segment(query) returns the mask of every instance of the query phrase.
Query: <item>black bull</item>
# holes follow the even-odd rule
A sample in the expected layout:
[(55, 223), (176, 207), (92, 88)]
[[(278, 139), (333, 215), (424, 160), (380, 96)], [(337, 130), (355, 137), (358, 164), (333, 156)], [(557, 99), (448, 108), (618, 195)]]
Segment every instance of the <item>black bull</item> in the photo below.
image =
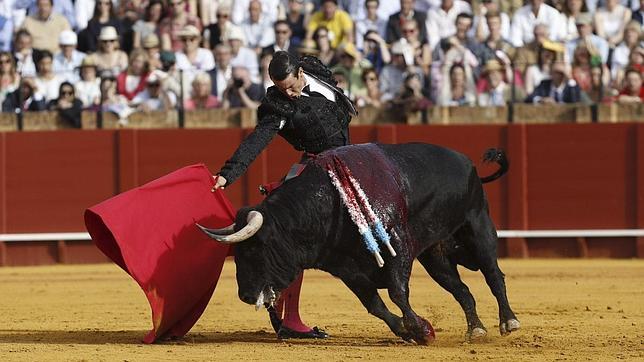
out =
[[(492, 149), (486, 152), (484, 160), (497, 162), (501, 167), (491, 176), (480, 178), (470, 160), (460, 153), (434, 145), (413, 143), (396, 145), (353, 145), (326, 152), (337, 154), (350, 147), (375, 147), (399, 172), (404, 185), (401, 190), (408, 211), (406, 228), (391, 240), (397, 256), (382, 253), (386, 264), (381, 269), (366, 248), (341, 199), (324, 169), (311, 162), (300, 176), (286, 182), (255, 207), (241, 209), (237, 214), (235, 226), (217, 230), (203, 229), (212, 237), (224, 243), (236, 243), (235, 256), (240, 300), (250, 304), (275, 301), (275, 293), (285, 289), (303, 269), (321, 269), (341, 279), (358, 298), (370, 313), (383, 320), (398, 337), (424, 344), (434, 339), (434, 332), (430, 324), (414, 312), (409, 303), (409, 279), (414, 259), (418, 259), (432, 278), (453, 295), (464, 311), (467, 322), (467, 338), (479, 338), (487, 333), (477, 314), (473, 296), (458, 274), (457, 263), (473, 270), (481, 270), (498, 303), (501, 335), (506, 335), (520, 326), (507, 300), (504, 276), (497, 263), (497, 234), (488, 212), (488, 204), (481, 184), (496, 179), (507, 171), (507, 161), (503, 152)], [(387, 288), (391, 300), (402, 310), (402, 318), (390, 312), (376, 291)]]

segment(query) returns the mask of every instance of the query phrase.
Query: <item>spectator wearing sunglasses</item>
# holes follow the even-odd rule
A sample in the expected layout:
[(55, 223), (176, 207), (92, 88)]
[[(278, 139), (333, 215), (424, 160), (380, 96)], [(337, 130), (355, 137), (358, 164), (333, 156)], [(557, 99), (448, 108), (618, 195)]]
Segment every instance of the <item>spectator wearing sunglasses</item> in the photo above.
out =
[(99, 71), (109, 70), (114, 74), (118, 74), (127, 68), (128, 64), (128, 55), (119, 48), (118, 34), (115, 28), (111, 26), (106, 26), (101, 31), (99, 37), (99, 44), (98, 51), (92, 55), (95, 59)]
[(215, 63), (213, 53), (207, 49), (200, 47), (201, 36), (197, 28), (191, 25), (187, 25), (179, 35), (182, 42), (182, 50), (176, 53), (176, 64), (178, 69), (184, 70), (184, 75), (190, 78), (189, 82), (193, 78), (197, 71), (209, 71), (215, 67)]
[(182, 50), (182, 43), (180, 34), (187, 25), (191, 25), (197, 28), (200, 33), (202, 29), (201, 22), (199, 18), (188, 13), (185, 8), (185, 0), (169, 0), (170, 12), (171, 16), (164, 18), (159, 25), (159, 32), (161, 39), (162, 50), (167, 50), (176, 52)]
[(278, 51), (286, 51), (290, 53), (295, 56), (298, 54), (297, 45), (292, 42), (292, 32), (290, 26), (288, 22), (284, 20), (278, 20), (273, 26), (274, 36), (275, 42), (263, 48), (261, 54), (267, 53), (272, 54)]
[(14, 59), (10, 52), (0, 52), (0, 105), (2, 103), (8, 94), (16, 90), (19, 86), (21, 77), (16, 70), (16, 64)]
[(81, 118), (83, 105), (81, 100), (75, 97), (75, 90), (73, 85), (69, 82), (66, 81), (60, 84), (60, 85), (58, 98), (50, 101), (47, 107), (48, 110), (53, 111), (57, 111), (61, 121), (66, 125), (75, 128), (81, 128), (82, 124)]
[(368, 68), (363, 71), (362, 76), (362, 80), (365, 85), (366, 89), (366, 95), (358, 96), (356, 100), (356, 104), (360, 107), (370, 106), (377, 108), (383, 108), (382, 93), (380, 87), (378, 74), (374, 68)]
[(231, 11), (229, 6), (219, 6), (217, 10), (216, 17), (216, 22), (211, 24), (205, 29), (203, 33), (204, 41), (204, 46), (210, 49), (214, 49), (217, 45), (222, 43), (225, 39), (225, 35), (230, 31), (230, 28), (234, 26), (230, 20), (230, 13)]

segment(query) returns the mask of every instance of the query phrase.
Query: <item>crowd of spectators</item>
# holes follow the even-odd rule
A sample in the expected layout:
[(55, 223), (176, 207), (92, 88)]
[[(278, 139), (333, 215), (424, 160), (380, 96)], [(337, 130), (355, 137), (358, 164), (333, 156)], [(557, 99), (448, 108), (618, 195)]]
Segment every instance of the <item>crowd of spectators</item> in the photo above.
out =
[(644, 41), (643, 35), (644, 0), (508, 0), (74, 0), (6, 0), (0, 6), (0, 103), (4, 112), (58, 110), (64, 120), (77, 127), (82, 109), (112, 111), (125, 121), (132, 112), (166, 111), (180, 106), (186, 110), (236, 107), (257, 108), (267, 88), (272, 85), (267, 69), (273, 53), (281, 49), (296, 55), (315, 55), (332, 70), (338, 84), (356, 105), (417, 111), (433, 106), (503, 106), (509, 102), (564, 103), (643, 102)]

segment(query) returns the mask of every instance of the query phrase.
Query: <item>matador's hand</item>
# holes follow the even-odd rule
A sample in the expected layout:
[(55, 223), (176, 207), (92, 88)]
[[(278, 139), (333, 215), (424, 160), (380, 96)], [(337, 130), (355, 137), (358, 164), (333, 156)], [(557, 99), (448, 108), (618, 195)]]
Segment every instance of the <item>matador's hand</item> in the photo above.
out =
[(223, 189), (227, 182), (227, 180), (223, 177), (218, 175), (214, 175), (213, 177), (215, 181), (215, 184), (211, 190), (211, 192), (215, 192), (218, 189)]

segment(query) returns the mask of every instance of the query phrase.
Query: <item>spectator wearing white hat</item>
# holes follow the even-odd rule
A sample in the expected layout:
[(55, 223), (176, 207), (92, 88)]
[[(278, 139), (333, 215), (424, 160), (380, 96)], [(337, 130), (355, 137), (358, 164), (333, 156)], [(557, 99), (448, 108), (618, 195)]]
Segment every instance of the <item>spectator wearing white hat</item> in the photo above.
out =
[(229, 30), (228, 34), (226, 34), (227, 41), (231, 48), (232, 54), (231, 67), (243, 67), (247, 68), (251, 76), (251, 80), (255, 83), (259, 83), (259, 66), (257, 54), (252, 50), (245, 46), (246, 40), (243, 31), (238, 26), (232, 26)]
[(25, 29), (33, 36), (33, 48), (40, 50), (48, 50), (53, 53), (57, 53), (59, 49), (58, 42), (58, 36), (62, 31), (71, 29), (70, 24), (64, 16), (53, 12), (53, 0), (37, 0), (37, 7), (38, 11), (34, 14), (26, 18), (21, 27)]
[[(79, 5), (83, 5), (94, 10), (91, 18), (78, 34), (78, 49), (84, 52), (89, 53), (95, 52), (98, 48), (97, 40), (103, 28), (109, 26), (113, 27), (120, 36), (123, 32), (123, 23), (116, 14), (115, 5), (111, 0), (99, 0), (88, 2), (84, 4), (82, 0), (76, 0), (76, 8), (78, 11)], [(80, 24), (81, 19), (77, 18)]]
[(197, 71), (208, 71), (214, 68), (215, 64), (214, 58), (212, 52), (207, 49), (200, 47), (200, 42), (201, 38), (199, 30), (194, 25), (187, 25), (179, 34), (182, 44), (182, 50), (177, 52), (176, 53), (176, 64), (177, 68), (194, 74)]
[(161, 39), (162, 50), (180, 51), (182, 47), (181, 40), (179, 35), (186, 25), (194, 25), (201, 33), (202, 27), (201, 22), (199, 18), (188, 13), (186, 10), (185, 0), (169, 0), (168, 4), (171, 16), (163, 18), (160, 23), (158, 28)]
[(53, 71), (65, 80), (73, 83), (78, 80), (78, 76), (76, 70), (80, 65), (86, 54), (75, 49), (77, 44), (77, 34), (70, 30), (64, 30), (59, 36), (59, 45), (62, 50), (54, 55), (53, 64)]
[(118, 74), (127, 68), (128, 64), (128, 58), (127, 54), (119, 49), (119, 37), (115, 28), (111, 26), (102, 27), (99, 37), (99, 44), (97, 53), (92, 54), (95, 58), (99, 71), (105, 70), (109, 70), (114, 74)]

